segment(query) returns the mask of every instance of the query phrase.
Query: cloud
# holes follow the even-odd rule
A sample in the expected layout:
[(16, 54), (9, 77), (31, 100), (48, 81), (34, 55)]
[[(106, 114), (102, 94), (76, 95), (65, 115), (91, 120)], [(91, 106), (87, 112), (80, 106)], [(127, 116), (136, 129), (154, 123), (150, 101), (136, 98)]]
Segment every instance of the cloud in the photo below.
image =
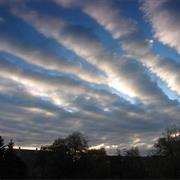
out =
[[(117, 136), (121, 127), (124, 132), (123, 134), (129, 134), (124, 130), (128, 127), (130, 131), (134, 131), (134, 126), (131, 125), (131, 121), (138, 122), (130, 114), (130, 112), (141, 115), (143, 119), (141, 123), (145, 122), (143, 128), (148, 125), (143, 116), (145, 117), (146, 110), (140, 106), (132, 105), (122, 99), (110, 98), (103, 101), (103, 98), (98, 99), (93, 96), (86, 99), (87, 95), (77, 97), (72, 103), (78, 110), (73, 114), (58, 107), (52, 104), (52, 102), (44, 102), (40, 97), (33, 96), (26, 91), (26, 86), (23, 85), (11, 80), (1, 78), (1, 91), (6, 89), (6, 94), (0, 93), (0, 102), (1, 110), (0, 109), (1, 118), (0, 119), (2, 123), (1, 127), (0, 127), (2, 135), (6, 137), (12, 137), (13, 135), (15, 141), (20, 145), (25, 145), (36, 146), (42, 143), (50, 143), (53, 139), (60, 135), (66, 134), (75, 130), (80, 130), (88, 135), (90, 139), (94, 139), (94, 135), (90, 135), (94, 132), (96, 136), (97, 134), (96, 141), (91, 142), (92, 145), (98, 143), (101, 139), (105, 138), (106, 143), (115, 143), (121, 139), (118, 138), (114, 139), (113, 136), (115, 135)], [(104, 105), (110, 108), (110, 112), (103, 111)], [(122, 142), (127, 141), (126, 137)], [(139, 126), (137, 122), (136, 129)], [(45, 134), (44, 129), (47, 129)], [(118, 102), (118, 108), (116, 102)]]
[(158, 1), (152, 0), (153, 1), (148, 0), (144, 0), (146, 1), (143, 1), (142, 10), (144, 11), (145, 15), (150, 22), (153, 28), (155, 38), (156, 38), (161, 42), (164, 44), (176, 49), (179, 54), (180, 52), (180, 43), (179, 41), (180, 37), (180, 33), (179, 28), (180, 30), (180, 24), (178, 20), (180, 18), (179, 7), (180, 9), (180, 4), (178, 0), (171, 1), (169, 0), (162, 0)]
[[(66, 8), (72, 8), (77, 6), (81, 8), (84, 13), (85, 13), (94, 19), (103, 27), (112, 34), (112, 37), (117, 40), (118, 40), (122, 47), (126, 52), (130, 56), (135, 59), (139, 61), (150, 70), (150, 72), (154, 74), (167, 84), (168, 88), (173, 90), (180, 94), (179, 82), (178, 80), (180, 75), (179, 73), (179, 63), (173, 60), (162, 59), (161, 57), (153, 53), (151, 49), (151, 45), (147, 41), (143, 33), (138, 26), (137, 22), (134, 20), (126, 17), (120, 12), (119, 7), (117, 8), (114, 3), (109, 3), (109, 1), (98, 1), (98, 4), (93, 1), (85, 1), (87, 2), (80, 1), (77, 5), (74, 0), (70, 0), (67, 4), (64, 4), (64, 1), (56, 0), (55, 2), (62, 6)], [(175, 43), (177, 44), (179, 38), (177, 37), (180, 33), (178, 33), (179, 28), (171, 29), (180, 24), (174, 20), (179, 19), (177, 18), (179, 11), (172, 10), (180, 4), (178, 2), (172, 3), (169, 1), (163, 0), (158, 2), (152, 1), (144, 1), (144, 8), (148, 15), (148, 6), (152, 6), (151, 9), (157, 9), (162, 6), (164, 9), (169, 7), (173, 13), (172, 17), (168, 12), (167, 18), (161, 15), (159, 16), (164, 19), (157, 21), (157, 26), (161, 29), (158, 31), (164, 34), (164, 38), (175, 39)], [(154, 14), (152, 11), (153, 18), (157, 20), (156, 15), (156, 10)], [(172, 26), (167, 24), (168, 21), (174, 24)], [(166, 25), (166, 27), (161, 25), (163, 21)], [(159, 65), (165, 63), (166, 65), (159, 66)], [(120, 22), (122, 18), (124, 22)], [(167, 5), (163, 6), (164, 2)], [(158, 14), (162, 11), (157, 11)], [(91, 13), (95, 11), (97, 13)], [(125, 31), (125, 34), (121, 33)], [(173, 19), (168, 19), (168, 17)]]
[[(104, 144), (104, 146), (112, 149), (116, 147), (126, 148), (136, 144), (144, 148), (148, 148), (154, 143), (154, 139), (158, 137), (163, 129), (173, 124), (179, 124), (179, 102), (168, 98), (163, 89), (158, 86), (156, 79), (152, 79), (151, 75), (155, 74), (163, 80), (173, 89), (179, 90), (178, 77), (179, 64), (172, 60), (168, 59), (163, 59), (151, 51), (150, 41), (140, 32), (137, 22), (122, 15), (122, 10), (116, 7), (116, 2), (104, 1), (89, 1), (59, 0), (55, 4), (48, 2), (50, 6), (58, 8), (57, 3), (66, 8), (76, 7), (72, 13), (77, 13), (81, 8), (84, 13), (80, 15), (89, 16), (92, 22), (96, 25), (95, 27), (81, 22), (75, 22), (71, 19), (62, 18), (60, 14), (43, 10), (33, 6), (29, 6), (32, 2), (26, 3), (19, 1), (17, 10), (17, 4), (6, 5), (10, 16), (13, 20), (2, 26), (6, 31), (0, 30), (0, 121), (1, 123), (0, 128), (1, 134), (7, 138), (13, 137), (18, 145), (29, 146), (38, 146), (52, 142), (52, 140), (60, 136), (65, 136), (74, 131), (80, 131), (89, 137), (90, 145)], [(115, 54), (113, 50), (108, 48), (97, 34), (96, 35), (96, 26), (103, 28), (103, 32), (110, 32), (114, 42), (121, 45), (123, 49), (123, 53)], [(68, 55), (59, 51), (62, 48), (68, 50)], [(24, 36), (29, 38), (22, 39), (20, 31), (25, 32)], [(68, 59), (73, 54), (77, 59)], [(13, 31), (8, 31), (8, 29), (13, 28)], [(63, 8), (63, 12), (68, 10)], [(81, 67), (78, 63), (82, 63)]]
[[(1, 132), (4, 137), (14, 137), (16, 142), (20, 145), (25, 145), (36, 146), (42, 143), (50, 143), (54, 137), (55, 138), (61, 134), (62, 135), (69, 133), (75, 130), (78, 130), (86, 133), (92, 141), (91, 144), (94, 145), (100, 142), (103, 137), (105, 142), (109, 144), (120, 142), (131, 142), (131, 140), (118, 138), (114, 138), (114, 136), (118, 136), (120, 130), (126, 137), (130, 132), (132, 133), (141, 130), (143, 135), (143, 128), (149, 128), (150, 123), (152, 127), (152, 131), (154, 131), (152, 124), (156, 127), (158, 123), (157, 118), (148, 119), (149, 116), (146, 109), (143, 105), (133, 105), (121, 98), (105, 90), (95, 90), (90, 93), (92, 91), (88, 88), (83, 91), (83, 87), (79, 88), (77, 92), (73, 91), (76, 96), (73, 95), (71, 100), (71, 93), (69, 90), (68, 99), (68, 106), (66, 106), (64, 102), (60, 107), (50, 100), (51, 95), (49, 92), (49, 100), (44, 101), (41, 96), (37, 96), (33, 94), (29, 93), (30, 89), (27, 84), (23, 84), (23, 77), (27, 80), (31, 78), (32, 84), (35, 80), (37, 82), (36, 91), (38, 88), (43, 88), (43, 84), (47, 86), (45, 88), (48, 93), (49, 87), (61, 89), (63, 88), (63, 84), (59, 85), (57, 78), (61, 77), (49, 77), (46, 75), (32, 71), (24, 70), (10, 63), (6, 62), (6, 64), (4, 59), (1, 65), (1, 75), (9, 70), (12, 76), (17, 76), (18, 82), (10, 79), (1, 78), (0, 95), (0, 106), (2, 107), (0, 112), (2, 125), (1, 126)], [(66, 88), (73, 90), (74, 84), (70, 89), (71, 83), (67, 83)], [(154, 115), (160, 116), (159, 113), (152, 110)], [(7, 78), (11, 78), (10, 73), (9, 73)], [(44, 129), (46, 129), (46, 135), (44, 135)], [(66, 84), (65, 78), (62, 82)], [(65, 98), (65, 93), (61, 96)], [(93, 141), (96, 134), (96, 140)], [(108, 112), (105, 108), (110, 110)], [(91, 135), (93, 131), (94, 135)]]
[[(159, 87), (153, 82), (150, 79), (144, 72), (143, 66), (140, 68), (137, 61), (132, 65), (128, 59), (124, 60), (120, 57), (114, 57), (112, 52), (106, 49), (103, 45), (91, 30), (80, 26), (72, 25), (69, 24), (62, 19), (57, 17), (41, 15), (36, 12), (27, 9), (25, 12), (21, 11), (13, 11), (14, 14), (21, 18), (25, 20), (33, 26), (40, 32), (46, 36), (51, 37), (55, 39), (66, 47), (70, 49), (78, 55), (85, 59), (90, 63), (96, 66), (107, 74), (108, 78), (108, 85), (118, 89), (119, 91), (126, 90), (127, 95), (138, 98), (145, 103), (153, 103), (151, 102), (156, 101), (162, 102), (164, 98), (169, 101), (167, 97), (163, 93)], [(53, 24), (47, 27), (47, 21)], [(130, 69), (130, 73), (125, 72), (124, 68), (128, 70)], [(48, 28), (51, 27), (54, 26), (53, 32)], [(152, 92), (146, 87), (151, 87)], [(133, 80), (135, 76), (137, 80)], [(143, 83), (147, 83), (145, 87)], [(99, 63), (99, 58), (101, 60)], [(111, 81), (113, 81), (113, 85)]]
[(135, 58), (139, 61), (150, 70), (150, 72), (154, 74), (167, 84), (168, 88), (169, 88), (175, 91), (179, 94), (180, 94), (180, 87), (179, 80), (178, 80), (180, 76), (179, 70), (180, 68), (180, 63), (175, 61), (175, 60), (168, 58), (163, 58), (163, 59), (158, 55), (153, 53), (149, 47), (148, 43), (140, 36), (141, 37), (136, 36), (135, 38), (133, 37), (126, 38), (122, 43), (122, 46), (125, 51), (130, 55)]
[[(93, 18), (107, 30), (111, 32), (112, 33), (114, 38), (119, 38), (123, 36), (125, 36), (135, 31), (136, 31), (136, 24), (132, 20), (127, 18), (125, 19), (120, 16), (119, 17), (120, 12), (119, 8), (117, 8), (115, 7), (113, 2), (111, 1), (106, 0), (94, 1), (95, 0), (89, 1), (90, 0), (84, 1), (79, 1), (76, 3), (78, 1), (73, 0), (63, 1), (65, 0), (55, 0), (56, 3), (64, 7), (69, 8), (75, 6), (77, 6), (82, 7), (83, 11), (84, 12)], [(104, 12), (108, 12), (109, 13), (104, 13)]]
[[(64, 57), (59, 54), (56, 54), (52, 52), (48, 49), (48, 47), (43, 44), (40, 45), (42, 46), (34, 46), (35, 43), (31, 45), (32, 44), (28, 44), (28, 42), (19, 40), (16, 38), (8, 36), (4, 33), (3, 32), (0, 36), (0, 47), (1, 51), (7, 52), (18, 57), (31, 64), (37, 65), (44, 68), (52, 70), (55, 70), (59, 72), (64, 72), (73, 74), (79, 77), (88, 81), (97, 82), (101, 82), (103, 78), (98, 73), (100, 74), (102, 72), (98, 72), (98, 69), (93, 70), (92, 65), (86, 63), (86, 67), (84, 62), (76, 59), (73, 61), (71, 61)], [(97, 76), (95, 78), (96, 72)]]
[[(0, 118), (1, 124), (0, 129), (3, 136), (11, 138), (15, 138), (15, 141), (19, 139), (23, 139), (23, 143), (26, 139), (28, 144), (30, 138), (32, 144), (32, 139), (36, 139), (35, 144), (38, 138), (43, 137), (42, 134), (45, 130), (43, 128), (52, 126), (52, 119), (56, 118), (57, 114), (65, 114), (65, 110), (57, 106), (50, 101), (44, 100), (40, 97), (34, 96), (30, 94), (26, 86), (18, 82), (8, 79), (4, 78), (0, 78), (0, 85), (1, 83), (0, 92), (0, 108), (1, 106), (0, 113), (1, 117)], [(45, 136), (51, 132), (48, 132)], [(40, 124), (43, 122), (45, 124)]]
[[(107, 101), (112, 100), (117, 98), (118, 96), (112, 93), (110, 88), (106, 85), (93, 84), (74, 77), (64, 73), (59, 73), (53, 74), (50, 70), (47, 74), (47, 71), (43, 71), (43, 69), (40, 71), (27, 66), (29, 65), (27, 64), (18, 64), (22, 61), (15, 62), (11, 62), (11, 61), (5, 58), (1, 58), (0, 61), (0, 67), (1, 71), (0, 73), (1, 77), (7, 78), (7, 77), (12, 80), (19, 82), (20, 81), (22, 85), (26, 86), (28, 91), (35, 95), (40, 96), (46, 96), (51, 97), (51, 94), (53, 99), (62, 99), (62, 101), (67, 99), (68, 100), (82, 94), (82, 93), (86, 93), (87, 97), (92, 95), (98, 99), (106, 100)], [(6, 90), (2, 88), (2, 92)]]

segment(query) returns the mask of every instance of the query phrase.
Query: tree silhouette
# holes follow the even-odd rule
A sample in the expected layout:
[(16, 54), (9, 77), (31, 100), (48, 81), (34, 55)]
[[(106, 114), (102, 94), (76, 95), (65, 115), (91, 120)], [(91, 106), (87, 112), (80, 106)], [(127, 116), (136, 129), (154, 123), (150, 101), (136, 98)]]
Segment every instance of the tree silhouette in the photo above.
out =
[(2, 137), (0, 135), (0, 147), (1, 149), (4, 144), (4, 141)]
[[(50, 177), (61, 178), (70, 178), (74, 177), (79, 176), (79, 171), (78, 173), (80, 163), (79, 163), (81, 158), (83, 157), (83, 154), (87, 153), (88, 146), (88, 142), (86, 138), (80, 133), (79, 132), (75, 132), (64, 138), (59, 138), (54, 140), (54, 142), (50, 145), (41, 147), (41, 151), (37, 154), (39, 154), (36, 160), (36, 166), (39, 170), (40, 173), (39, 173), (41, 177), (50, 178)], [(48, 171), (48, 174), (45, 173)]]
[(167, 129), (162, 135), (164, 135), (158, 139), (157, 143), (155, 143), (154, 147), (155, 149), (154, 154), (157, 155), (164, 157), (166, 161), (167, 170), (165, 170), (165, 173), (167, 173), (167, 176), (171, 177), (178, 178), (180, 177), (180, 130), (175, 127)]
[[(129, 149), (125, 149), (121, 155), (122, 150), (118, 149), (116, 156), (108, 156), (104, 148), (98, 149), (92, 149), (88, 148), (88, 140), (81, 133), (75, 132), (64, 138), (55, 139), (51, 145), (46, 146), (42, 146), (40, 151), (30, 151), (26, 154), (22, 149), (14, 150), (14, 144), (12, 140), (6, 145), (4, 145), (4, 140), (0, 135), (0, 179), (9, 178), (20, 178), (27, 177), (26, 174), (27, 170), (24, 162), (26, 162), (30, 172), (28, 178), (39, 178), (54, 179), (77, 178), (81, 179), (114, 178), (124, 179), (139, 178), (137, 179), (148, 178), (150, 179), (155, 178), (159, 179), (162, 178), (180, 178), (180, 130), (176, 128), (170, 128), (164, 132), (154, 145), (154, 154), (145, 157), (141, 156), (137, 147), (133, 147)], [(29, 163), (28, 161), (31, 157), (35, 159)], [(16, 151), (18, 151), (18, 156), (16, 155)], [(23, 158), (23, 163), (22, 161), (19, 157)], [(28, 159), (26, 155), (30, 156)]]
[(82, 153), (87, 151), (88, 146), (88, 142), (86, 138), (80, 133), (79, 132), (75, 132), (73, 133), (66, 138), (68, 150), (69, 150), (70, 155), (72, 155), (74, 159), (80, 158), (80, 157)]
[(0, 135), (0, 170), (1, 168), (0, 173), (0, 178), (2, 178), (4, 173), (4, 152), (5, 150), (4, 145), (4, 141), (2, 137)]
[(156, 142), (154, 146), (155, 148), (155, 152), (157, 155), (168, 156), (175, 157), (180, 156), (180, 130), (176, 128), (169, 128), (171, 129), (167, 129), (163, 134), (163, 137), (162, 137), (158, 139), (157, 144)]
[(53, 144), (46, 148), (48, 149), (57, 152), (66, 154), (72, 156), (74, 160), (79, 159), (82, 153), (87, 151), (88, 147), (88, 142), (86, 138), (79, 132), (75, 132), (64, 138), (59, 138), (54, 141)]
[(121, 149), (117, 148), (116, 151), (116, 155), (120, 157), (122, 156), (122, 154)]
[(140, 155), (138, 147), (133, 147), (129, 149), (125, 149), (124, 152), (125, 152), (125, 156), (132, 157), (139, 157)]
[(0, 158), (0, 178), (21, 178), (26, 177), (27, 171), (26, 167), (24, 163), (16, 154), (13, 148), (14, 144), (12, 140), (6, 145), (4, 145), (4, 141), (1, 136), (0, 139)]

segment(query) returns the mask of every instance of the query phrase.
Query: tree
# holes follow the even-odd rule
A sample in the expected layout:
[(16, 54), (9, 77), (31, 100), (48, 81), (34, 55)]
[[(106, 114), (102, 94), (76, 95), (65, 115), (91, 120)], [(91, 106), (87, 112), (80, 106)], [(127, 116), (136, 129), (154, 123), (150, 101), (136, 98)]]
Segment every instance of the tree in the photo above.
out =
[(121, 151), (118, 147), (116, 150), (116, 155), (119, 157), (123, 156), (121, 155)]
[(0, 170), (1, 168), (0, 173), (0, 178), (2, 178), (4, 173), (4, 165), (3, 167), (4, 163), (4, 152), (5, 150), (4, 145), (4, 141), (2, 137), (0, 135)]
[(67, 143), (66, 139), (60, 138), (57, 139), (56, 138), (51, 146), (49, 146), (49, 149), (55, 152), (57, 152), (63, 154), (67, 154), (68, 150), (69, 152)]
[(46, 178), (54, 177), (55, 178), (68, 178), (77, 177), (78, 173), (79, 162), (83, 155), (87, 153), (88, 147), (88, 142), (86, 138), (80, 133), (79, 132), (75, 132), (64, 138), (59, 138), (54, 140), (54, 142), (50, 145), (41, 147), (41, 151), (39, 153), (39, 157), (37, 157), (36, 162), (36, 166), (40, 173), (39, 173), (41, 177)]
[(155, 152), (154, 150), (154, 155), (157, 155), (162, 157), (165, 159), (166, 163), (165, 163), (167, 167), (166, 168), (164, 171), (167, 175), (165, 176), (168, 177), (179, 178), (180, 176), (180, 129), (174, 127), (168, 129), (161, 135), (164, 135), (157, 140), (158, 141), (154, 144)]
[(11, 139), (7, 146), (8, 146), (9, 151), (10, 150), (13, 150), (14, 144), (13, 140)]
[(82, 153), (87, 151), (88, 147), (88, 142), (86, 138), (80, 133), (79, 132), (75, 132), (64, 138), (59, 138), (55, 140), (54, 140), (53, 144), (48, 147), (47, 149), (54, 151), (59, 152), (72, 156), (74, 160), (80, 157)]
[(75, 158), (79, 158), (79, 157), (81, 154), (82, 153), (87, 151), (88, 147), (88, 142), (86, 138), (80, 133), (79, 132), (75, 132), (73, 133), (66, 138), (67, 144), (68, 149), (70, 154), (71, 155)]
[(0, 148), (2, 148), (4, 144), (4, 141), (2, 137), (0, 135)]
[(170, 156), (174, 157), (176, 156), (180, 156), (180, 130), (175, 127), (176, 128), (171, 128), (166, 130), (163, 134), (163, 137), (159, 138), (157, 142), (154, 146), (155, 150), (155, 154), (165, 156)]
[(124, 150), (125, 154), (125, 156), (132, 157), (139, 157), (140, 156), (139, 149), (137, 147), (133, 147), (129, 149), (126, 149)]
[(6, 145), (4, 145), (4, 141), (1, 136), (0, 139), (0, 150), (1, 154), (0, 161), (0, 178), (22, 178), (26, 177), (27, 173), (26, 165), (24, 163), (16, 154), (13, 148), (14, 144), (12, 140)]
[(5, 150), (4, 141), (2, 137), (0, 135), (0, 163), (2, 163)]

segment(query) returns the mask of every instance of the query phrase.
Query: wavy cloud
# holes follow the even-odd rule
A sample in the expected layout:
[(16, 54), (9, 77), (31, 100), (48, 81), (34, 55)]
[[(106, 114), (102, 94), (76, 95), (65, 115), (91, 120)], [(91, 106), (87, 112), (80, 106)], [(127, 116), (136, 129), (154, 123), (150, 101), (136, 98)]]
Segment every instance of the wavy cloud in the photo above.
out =
[[(144, 65), (154, 74), (167, 84), (168, 87), (180, 94), (180, 89), (178, 80), (180, 75), (179, 72), (179, 68), (180, 64), (173, 60), (164, 59), (156, 54), (151, 50), (151, 46), (147, 41), (145, 36), (141, 30), (137, 25), (137, 21), (126, 17), (121, 13), (121, 8), (117, 7), (114, 3), (107, 1), (101, 1), (97, 4), (92, 1), (83, 2), (76, 4), (74, 0), (67, 1), (66, 3), (62, 0), (55, 0), (56, 3), (67, 8), (72, 8), (77, 6), (81, 8), (83, 12), (87, 14), (97, 21), (98, 23), (111, 33), (113, 38), (117, 39), (120, 43), (122, 47), (126, 52), (128, 54), (139, 61)], [(155, 31), (155, 35), (159, 40), (165, 44), (169, 44), (171, 47), (175, 47), (178, 52), (179, 34), (179, 24), (177, 21), (179, 14), (178, 8), (179, 4), (177, 1), (172, 1), (174, 2), (164, 0), (160, 1), (152, 1), (148, 0), (143, 2), (142, 8), (145, 12), (147, 17), (149, 17), (151, 21)], [(162, 64), (165, 63), (165, 66), (159, 66), (159, 64)], [(119, 21), (123, 18), (123, 22)], [(95, 11), (97, 13), (92, 13)]]
[[(89, 137), (91, 146), (102, 147), (114, 150), (118, 147), (123, 148), (137, 145), (144, 149), (150, 148), (163, 129), (173, 124), (179, 125), (180, 110), (179, 103), (180, 86), (179, 81), (180, 63), (173, 59), (174, 55), (169, 48), (170, 55), (166, 58), (160, 47), (165, 44), (178, 50), (178, 23), (174, 22), (178, 15), (177, 8), (179, 3), (174, 4), (167, 0), (161, 0), (157, 2), (146, 1), (130, 3), (121, 1), (96, 0), (78, 0), (30, 1), (15, 0), (14, 2), (1, 0), (0, 5), (0, 125), (1, 134), (7, 141), (12, 136), (18, 145), (34, 147), (49, 143), (58, 136), (64, 136), (74, 131), (80, 131)], [(149, 18), (156, 38), (151, 38), (151, 29), (147, 29), (147, 18)], [(138, 13), (142, 13), (142, 7), (146, 17), (140, 17)], [(156, 37), (163, 44), (157, 45)], [(159, 54), (154, 52), (155, 47), (159, 50)], [(159, 22), (164, 23), (161, 27)], [(132, 12), (132, 7), (136, 9)], [(167, 16), (162, 17), (163, 13)]]
[(178, 20), (180, 18), (179, 7), (180, 9), (180, 4), (178, 0), (174, 0), (173, 2), (169, 0), (162, 0), (158, 1), (152, 0), (154, 1), (146, 0), (143, 3), (142, 8), (146, 16), (149, 20), (153, 28), (155, 38), (156, 38), (161, 42), (164, 44), (176, 49), (179, 54), (180, 52), (180, 45), (179, 41), (180, 37), (180, 33), (179, 28), (180, 30), (180, 24)]

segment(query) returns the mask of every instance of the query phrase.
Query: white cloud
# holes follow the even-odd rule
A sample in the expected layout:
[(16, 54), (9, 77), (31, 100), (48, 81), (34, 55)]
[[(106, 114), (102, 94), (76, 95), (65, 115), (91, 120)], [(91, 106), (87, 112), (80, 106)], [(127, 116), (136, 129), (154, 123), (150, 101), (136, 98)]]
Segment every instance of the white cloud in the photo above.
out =
[[(129, 56), (136, 59), (150, 70), (150, 72), (154, 74), (167, 84), (168, 87), (173, 90), (180, 94), (180, 90), (179, 77), (180, 77), (179, 64), (172, 60), (161, 59), (161, 57), (153, 53), (151, 49), (151, 45), (147, 41), (145, 37), (143, 37), (143, 33), (138, 29), (137, 22), (122, 15), (118, 8), (117, 8), (112, 4), (108, 1), (98, 1), (98, 4), (93, 1), (77, 4), (82, 8), (83, 12), (84, 12), (93, 18), (103, 27), (112, 34), (115, 39), (121, 38), (119, 41), (123, 48), (127, 53), (126, 57)], [(172, 1), (162, 0), (158, 1), (154, 0), (147, 0), (144, 4), (144, 9), (146, 10), (147, 16), (151, 16), (150, 15), (152, 9), (152, 15), (154, 19), (158, 19), (157, 25), (159, 28), (159, 32), (163, 34), (164, 39), (174, 40), (177, 48), (179, 48), (179, 34), (180, 36), (179, 29), (179, 21), (177, 22), (178, 19), (176, 15), (171, 15), (166, 10), (165, 17), (161, 13), (159, 18), (155, 15), (162, 12), (155, 11), (165, 2), (170, 2), (170, 5)], [(63, 7), (71, 8), (78, 5), (74, 4), (74, 0), (71, 0), (71, 3)], [(61, 0), (56, 0), (57, 4), (63, 5)], [(179, 18), (179, 12), (177, 12), (178, 16)], [(168, 22), (174, 24), (167, 24)], [(150, 7), (149, 12), (148, 7)], [(169, 6), (165, 6), (166, 8)]]
[(123, 49), (127, 51), (127, 53), (138, 60), (145, 66), (150, 70), (150, 72), (154, 74), (167, 84), (167, 85), (170, 89), (176, 91), (180, 96), (180, 85), (179, 81), (180, 73), (180, 63), (177, 62), (171, 59), (165, 59), (167, 58), (162, 59), (159, 55), (153, 53), (149, 47), (146, 41), (141, 41), (141, 39), (135, 38), (130, 38), (123, 41), (122, 44)]
[(0, 35), (0, 48), (1, 50), (9, 53), (17, 57), (18, 58), (20, 58), (29, 63), (32, 64), (51, 70), (55, 70), (59, 72), (63, 72), (73, 74), (82, 79), (85, 80), (92, 82), (102, 82), (103, 78), (97, 75), (92, 71), (84, 68), (78, 61), (69, 61), (64, 57), (62, 57), (59, 55), (48, 52), (46, 48), (44, 47), (40, 47), (40, 48), (27, 45), (27, 43), (22, 42), (19, 40), (11, 39)]
[[(169, 101), (167, 97), (163, 93), (157, 86), (156, 83), (152, 82), (148, 76), (144, 72), (143, 67), (139, 67), (138, 62), (131, 63), (131, 60), (120, 58), (122, 57), (114, 57), (113, 53), (105, 48), (103, 45), (92, 32), (88, 29), (71, 25), (66, 22), (60, 18), (48, 16), (43, 16), (34, 11), (27, 10), (23, 11), (17, 11), (13, 10), (14, 14), (24, 19), (33, 26), (40, 32), (46, 36), (53, 38), (64, 45), (65, 47), (70, 49), (78, 55), (85, 59), (90, 63), (98, 67), (98, 68), (106, 73), (108, 77), (104, 81), (104, 83), (115, 88), (119, 91), (128, 95), (139, 99), (145, 103), (164, 103)], [(145, 88), (144, 83), (147, 83), (149, 88), (151, 89)], [(125, 73), (124, 69), (128, 69)], [(48, 26), (46, 25), (49, 21)], [(54, 27), (52, 31), (52, 27)]]
[(97, 22), (103, 26), (106, 30), (111, 32), (114, 38), (120, 38), (120, 37), (128, 35), (137, 30), (137, 27), (135, 22), (130, 19), (126, 18), (125, 20), (124, 18), (120, 16), (120, 9), (115, 7), (112, 2), (113, 1), (103, 0), (104, 1), (100, 0), (99, 1), (89, 0), (83, 1), (81, 0), (77, 2), (76, 0), (68, 0), (67, 2), (63, 0), (55, 0), (56, 3), (64, 7), (69, 8), (75, 6), (80, 6), (83, 10), (83, 12), (94, 18)]
[(155, 1), (157, 0), (146, 0), (142, 2), (144, 3), (143, 4), (142, 8), (146, 16), (149, 20), (152, 25), (154, 33), (155, 38), (156, 38), (161, 42), (164, 44), (176, 49), (179, 54), (180, 52), (180, 24), (179, 20), (180, 16), (180, 13), (178, 8), (180, 8), (180, 2), (179, 4), (177, 0), (161, 0)]

